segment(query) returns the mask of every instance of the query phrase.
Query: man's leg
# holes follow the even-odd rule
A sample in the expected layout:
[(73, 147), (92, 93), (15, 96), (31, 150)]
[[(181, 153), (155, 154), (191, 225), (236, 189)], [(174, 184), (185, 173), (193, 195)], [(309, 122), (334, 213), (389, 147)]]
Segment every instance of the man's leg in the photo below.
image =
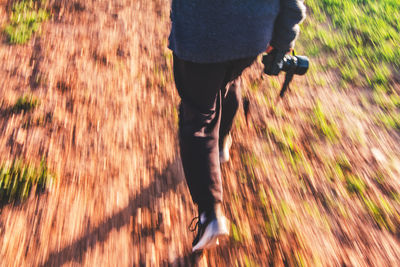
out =
[(223, 85), (226, 72), (226, 65), (222, 63), (218, 64), (200, 64), (184, 61), (174, 55), (174, 74), (176, 86), (182, 100), (181, 102), (179, 116), (179, 135), (181, 158), (187, 183), (193, 200), (198, 206), (200, 212), (213, 208), (214, 204), (222, 201), (222, 187), (218, 147), (221, 101), (220, 89)]
[(222, 100), (222, 107), (220, 128), (219, 135), (219, 139), (220, 159), (224, 162), (229, 161), (229, 152), (230, 144), (231, 140), (227, 140), (231, 137), (229, 134), (232, 128), (233, 122), (241, 103), (242, 103), (241, 86), (242, 85), (240, 76), (245, 68), (246, 68), (252, 64), (256, 58), (256, 57), (249, 58), (236, 60), (230, 62), (230, 66), (225, 78), (227, 83), (225, 87), (221, 89), (223, 97)]
[(222, 106), (221, 119), (219, 137), (220, 135), (219, 144), (220, 149), (222, 149), (224, 140), (227, 136), (232, 128), (233, 122), (241, 103), (241, 96), (240, 77), (231, 82), (227, 85), (225, 90), (222, 90), (222, 95), (224, 96), (222, 102)]
[(218, 238), (229, 234), (225, 220), (221, 210), (222, 194), (222, 186), (219, 156), (219, 147), (218, 143), (221, 117), (222, 88), (226, 86), (227, 82), (240, 75), (245, 66), (240, 70), (237, 64), (231, 66), (231, 62), (208, 64), (201, 64), (184, 61), (174, 55), (174, 74), (176, 86), (182, 100), (180, 105), (179, 124), (179, 135), (181, 158), (186, 180), (193, 200), (199, 207), (199, 218), (197, 235), (193, 242), (193, 252), (215, 245)]
[(179, 135), (181, 158), (186, 179), (193, 201), (198, 205), (199, 213), (199, 220), (197, 224), (197, 234), (192, 244), (193, 252), (216, 245), (218, 238), (229, 234), (225, 218), (222, 213), (221, 203), (222, 199), (222, 186), (218, 144), (221, 109), (221, 89), (227, 68), (225, 63), (211, 64), (198, 64), (181, 60), (174, 55), (174, 74), (176, 86), (181, 97), (179, 120)]

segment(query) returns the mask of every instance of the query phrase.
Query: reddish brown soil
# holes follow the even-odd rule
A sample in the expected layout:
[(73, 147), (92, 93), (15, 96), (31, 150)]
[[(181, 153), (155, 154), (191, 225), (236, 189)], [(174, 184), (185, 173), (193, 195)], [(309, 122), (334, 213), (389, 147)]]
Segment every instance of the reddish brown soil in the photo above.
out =
[[(400, 260), (399, 228), (399, 203), (395, 196), (399, 193), (399, 134), (381, 129), (372, 118), (376, 107), (363, 105), (361, 100), (370, 97), (367, 89), (342, 91), (316, 85), (311, 77), (297, 79), (288, 97), (274, 108), (271, 102), (277, 92), (270, 80), (260, 80), (261, 65), (257, 64), (246, 72), (243, 80), (244, 88), (257, 87), (257, 90), (247, 90), (252, 102), (252, 113), (247, 127), (241, 113), (233, 135), (232, 160), (223, 167), (224, 191), (224, 209), (231, 224), (231, 236), (218, 247), (197, 258), (190, 254), (191, 244), (194, 234), (188, 231), (188, 225), (196, 213), (183, 177), (177, 143), (177, 113), (178, 97), (174, 87), (171, 68), (171, 53), (167, 48), (169, 25), (169, 1), (154, 0), (72, 1), (55, 0), (48, 4), (53, 18), (44, 24), (41, 31), (26, 45), (8, 45), (3, 37), (0, 48), (0, 162), (18, 157), (37, 164), (43, 156), (57, 178), (43, 194), (33, 194), (25, 203), (4, 205), (0, 212), (0, 266), (191, 266), (194, 258), (199, 265), (222, 266), (395, 266)], [(369, 213), (360, 195), (346, 191), (345, 183), (333, 174), (329, 176), (332, 161), (343, 155), (349, 159), (352, 173), (359, 175), (366, 183), (365, 196), (378, 203), (383, 199), (389, 203), (390, 211), (382, 212), (384, 223), (379, 224), (379, 215)], [(341, 134), (339, 141), (331, 143), (316, 133), (311, 119), (314, 105), (318, 98), (326, 113), (337, 122)], [(282, 149), (282, 143), (268, 128), (282, 129), (289, 125), (296, 130), (295, 151), (301, 151), (309, 167), (291, 168), (290, 157)], [(19, 96), (29, 93), (39, 99), (40, 104), (33, 112), (14, 114), (7, 112)], [(7, 22), (7, 1), (0, 0), (0, 26)], [(333, 74), (323, 73), (330, 87), (338, 85)], [(385, 183), (376, 183), (377, 171), (384, 174)]]

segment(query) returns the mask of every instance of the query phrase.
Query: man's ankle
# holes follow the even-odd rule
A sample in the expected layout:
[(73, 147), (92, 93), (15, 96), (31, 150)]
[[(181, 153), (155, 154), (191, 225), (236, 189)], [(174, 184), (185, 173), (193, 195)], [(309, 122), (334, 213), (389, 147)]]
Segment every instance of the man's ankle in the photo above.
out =
[(222, 202), (219, 201), (208, 205), (206, 206), (208, 207), (203, 207), (199, 206), (198, 209), (198, 213), (200, 217), (204, 211), (207, 218), (220, 216), (221, 215), (223, 214), (222, 209)]

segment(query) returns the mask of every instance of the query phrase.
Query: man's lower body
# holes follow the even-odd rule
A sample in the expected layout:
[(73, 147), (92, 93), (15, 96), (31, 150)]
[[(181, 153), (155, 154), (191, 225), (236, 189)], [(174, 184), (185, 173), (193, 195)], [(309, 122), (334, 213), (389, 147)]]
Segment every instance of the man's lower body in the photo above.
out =
[[(233, 121), (241, 102), (240, 86), (237, 81), (243, 70), (253, 63), (256, 57), (247, 58), (218, 63), (195, 63), (183, 60), (174, 55), (174, 76), (177, 89), (181, 98), (179, 114), (179, 133), (180, 151), (185, 177), (193, 200), (198, 206), (199, 213), (198, 234), (193, 244), (193, 250), (205, 248), (215, 241), (216, 236), (227, 231), (219, 220), (221, 218), (222, 186), (220, 163), (220, 154), (232, 128)], [(208, 240), (204, 240), (203, 236), (211, 235)]]

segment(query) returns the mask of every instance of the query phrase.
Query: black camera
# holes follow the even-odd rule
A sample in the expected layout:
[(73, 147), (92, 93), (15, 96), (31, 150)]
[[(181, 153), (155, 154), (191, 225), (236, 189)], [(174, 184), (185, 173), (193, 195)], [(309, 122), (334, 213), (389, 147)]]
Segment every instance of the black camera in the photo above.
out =
[[(293, 53), (292, 55), (285, 55), (277, 64), (278, 68), (279, 68), (278, 72), (282, 71), (286, 72), (285, 82), (284, 83), (280, 93), (280, 97), (283, 97), (285, 92), (287, 89), (294, 75), (304, 75), (308, 71), (309, 65), (309, 59), (305, 56), (298, 56)], [(271, 66), (270, 66), (275, 59), (273, 57), (280, 56), (278, 55), (264, 54), (262, 60), (264, 67), (264, 73), (271, 75), (277, 75), (276, 70), (275, 70), (274, 74), (271, 74)]]
[(297, 56), (287, 55), (283, 58), (282, 63), (282, 68), (281, 66), (282, 71), (287, 72), (294, 71), (292, 72), (296, 75), (303, 75), (308, 71), (309, 65), (309, 59), (305, 56)]

